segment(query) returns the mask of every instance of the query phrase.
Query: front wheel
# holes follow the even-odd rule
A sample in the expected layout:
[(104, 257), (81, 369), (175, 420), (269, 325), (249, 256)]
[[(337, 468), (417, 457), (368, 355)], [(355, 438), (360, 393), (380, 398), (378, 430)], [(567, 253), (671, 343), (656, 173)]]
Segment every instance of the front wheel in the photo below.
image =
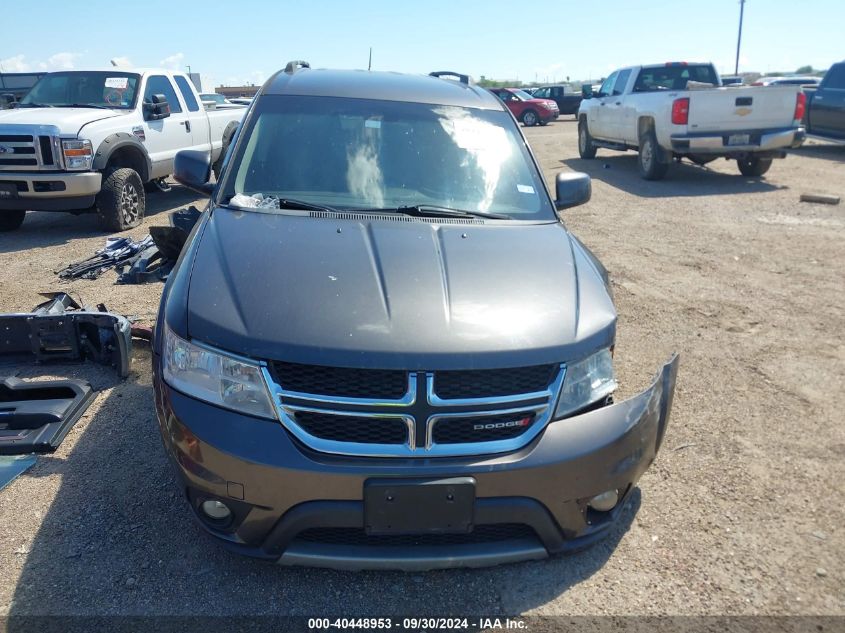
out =
[(26, 211), (24, 210), (10, 210), (8, 211), (0, 211), (0, 232), (8, 232), (16, 230), (21, 226), (25, 219)]
[(110, 172), (104, 179), (100, 193), (96, 196), (96, 206), (100, 219), (100, 223), (103, 228), (112, 231), (123, 231), (138, 226), (144, 218), (145, 210), (145, 199), (144, 186), (139, 175), (132, 168), (119, 168)]
[(737, 159), (738, 168), (743, 176), (750, 177), (760, 177), (768, 171), (772, 163), (772, 159), (763, 159), (752, 155), (752, 156), (745, 158)]
[(579, 154), (582, 159), (591, 159), (595, 158), (597, 149), (589, 132), (586, 119), (581, 119), (578, 128), (578, 140)]
[(531, 127), (536, 125), (539, 120), (538, 116), (536, 112), (532, 110), (526, 110), (522, 116), (522, 120), (523, 124), (527, 127)]
[(665, 160), (663, 151), (658, 144), (653, 130), (648, 130), (639, 138), (639, 147), (638, 158), (639, 170), (642, 177), (647, 180), (659, 180), (664, 178), (669, 168), (669, 162)]

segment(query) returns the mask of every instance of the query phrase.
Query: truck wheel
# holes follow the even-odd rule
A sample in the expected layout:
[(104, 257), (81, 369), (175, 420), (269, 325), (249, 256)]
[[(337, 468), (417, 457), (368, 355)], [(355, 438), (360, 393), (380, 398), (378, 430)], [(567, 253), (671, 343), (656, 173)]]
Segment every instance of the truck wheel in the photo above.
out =
[(217, 160), (213, 163), (211, 168), (215, 178), (215, 181), (219, 181), (222, 169), (222, 165), (225, 154), (226, 148), (224, 148)]
[(25, 210), (10, 210), (8, 211), (0, 211), (0, 232), (7, 232), (16, 230), (21, 226), (25, 218), (26, 212)]
[(578, 133), (578, 140), (579, 154), (582, 159), (591, 159), (595, 158), (597, 149), (589, 132), (586, 119), (579, 120)]
[(664, 178), (669, 168), (669, 162), (664, 160), (664, 153), (658, 144), (653, 130), (648, 130), (642, 134), (639, 140), (638, 163), (641, 176), (647, 180), (660, 180)]
[(760, 177), (768, 171), (772, 163), (772, 159), (762, 159), (755, 156), (751, 156), (747, 158), (737, 159), (737, 163), (741, 174), (747, 177)]
[(537, 124), (539, 119), (537, 113), (533, 110), (526, 110), (522, 116), (522, 120), (523, 124), (527, 127), (531, 127)]
[(144, 218), (145, 208), (145, 198), (144, 187), (139, 175), (132, 168), (119, 168), (107, 173), (99, 193), (96, 198), (96, 206), (100, 219), (101, 227), (111, 231), (122, 231), (138, 226)]

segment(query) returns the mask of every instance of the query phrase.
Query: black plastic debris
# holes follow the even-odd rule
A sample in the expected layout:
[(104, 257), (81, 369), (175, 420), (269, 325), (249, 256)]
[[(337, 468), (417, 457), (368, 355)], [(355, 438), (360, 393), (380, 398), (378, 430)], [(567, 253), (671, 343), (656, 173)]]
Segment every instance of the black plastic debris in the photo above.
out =
[(53, 452), (89, 406), (95, 395), (90, 384), (78, 380), (33, 381), (26, 382), (15, 378), (0, 379), (0, 455), (6, 455)]
[(84, 308), (78, 304), (66, 293), (43, 294), (50, 299), (39, 305), (30, 313), (0, 314), (0, 360), (17, 364), (33, 356), (37, 362), (87, 360), (114, 367), (121, 378), (128, 375), (131, 350), (131, 325), (127, 317), (107, 312), (102, 304), (96, 311)]
[(95, 252), (93, 256), (79, 262), (71, 264), (57, 273), (61, 279), (96, 279), (106, 271), (119, 265), (131, 259), (141, 252), (153, 245), (152, 237), (148, 236), (142, 240), (136, 241), (129, 237), (111, 237), (107, 239), (105, 247)]

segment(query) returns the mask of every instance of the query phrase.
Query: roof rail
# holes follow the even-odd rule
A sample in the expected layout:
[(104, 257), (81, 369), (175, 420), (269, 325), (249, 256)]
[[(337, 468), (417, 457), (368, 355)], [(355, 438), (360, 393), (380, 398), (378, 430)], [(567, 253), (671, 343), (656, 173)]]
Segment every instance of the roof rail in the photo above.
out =
[(430, 76), (438, 78), (445, 77), (453, 77), (458, 79), (462, 83), (467, 85), (471, 83), (471, 79), (469, 75), (459, 73), (451, 71), (435, 71), (429, 73), (429, 77)]
[(307, 61), (299, 60), (288, 61), (284, 70), (285, 73), (290, 74), (294, 73), (298, 68), (310, 68), (310, 65)]

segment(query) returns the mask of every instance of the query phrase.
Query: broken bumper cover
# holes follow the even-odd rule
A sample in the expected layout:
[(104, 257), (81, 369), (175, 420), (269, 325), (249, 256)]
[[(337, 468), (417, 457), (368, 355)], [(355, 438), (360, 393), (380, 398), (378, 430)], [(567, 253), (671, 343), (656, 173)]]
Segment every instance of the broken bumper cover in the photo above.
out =
[[(621, 513), (638, 479), (654, 459), (662, 443), (672, 404), (679, 357), (671, 358), (648, 389), (628, 400), (551, 423), (534, 441), (516, 452), (469, 458), (407, 459), (342, 457), (316, 453), (298, 444), (280, 423), (252, 418), (211, 406), (173, 390), (160, 379), (159, 358), (154, 359), (156, 409), (165, 446), (200, 525), (235, 552), (287, 564), (348, 568), (392, 568), (410, 570), (500, 564), (582, 549), (606, 535)], [(366, 534), (364, 527), (364, 483), (379, 479), (439, 479), (464, 476), (474, 481), (473, 530), (468, 534), (391, 535), (387, 538)], [(224, 526), (205, 519), (198, 507), (206, 500), (220, 500), (232, 509), (232, 520)], [(587, 507), (587, 500), (607, 490), (618, 490), (622, 499), (612, 510), (600, 513)]]
[[(805, 141), (806, 135), (804, 128), (789, 128), (778, 130), (744, 130), (722, 134), (705, 132), (692, 134), (676, 135), (671, 136), (671, 148), (673, 152), (678, 153), (713, 154), (731, 156), (738, 154), (754, 153), (755, 155), (768, 152), (773, 157), (782, 157), (782, 153), (787, 149), (799, 147)], [(748, 136), (748, 142), (743, 144), (731, 144), (731, 137)]]

